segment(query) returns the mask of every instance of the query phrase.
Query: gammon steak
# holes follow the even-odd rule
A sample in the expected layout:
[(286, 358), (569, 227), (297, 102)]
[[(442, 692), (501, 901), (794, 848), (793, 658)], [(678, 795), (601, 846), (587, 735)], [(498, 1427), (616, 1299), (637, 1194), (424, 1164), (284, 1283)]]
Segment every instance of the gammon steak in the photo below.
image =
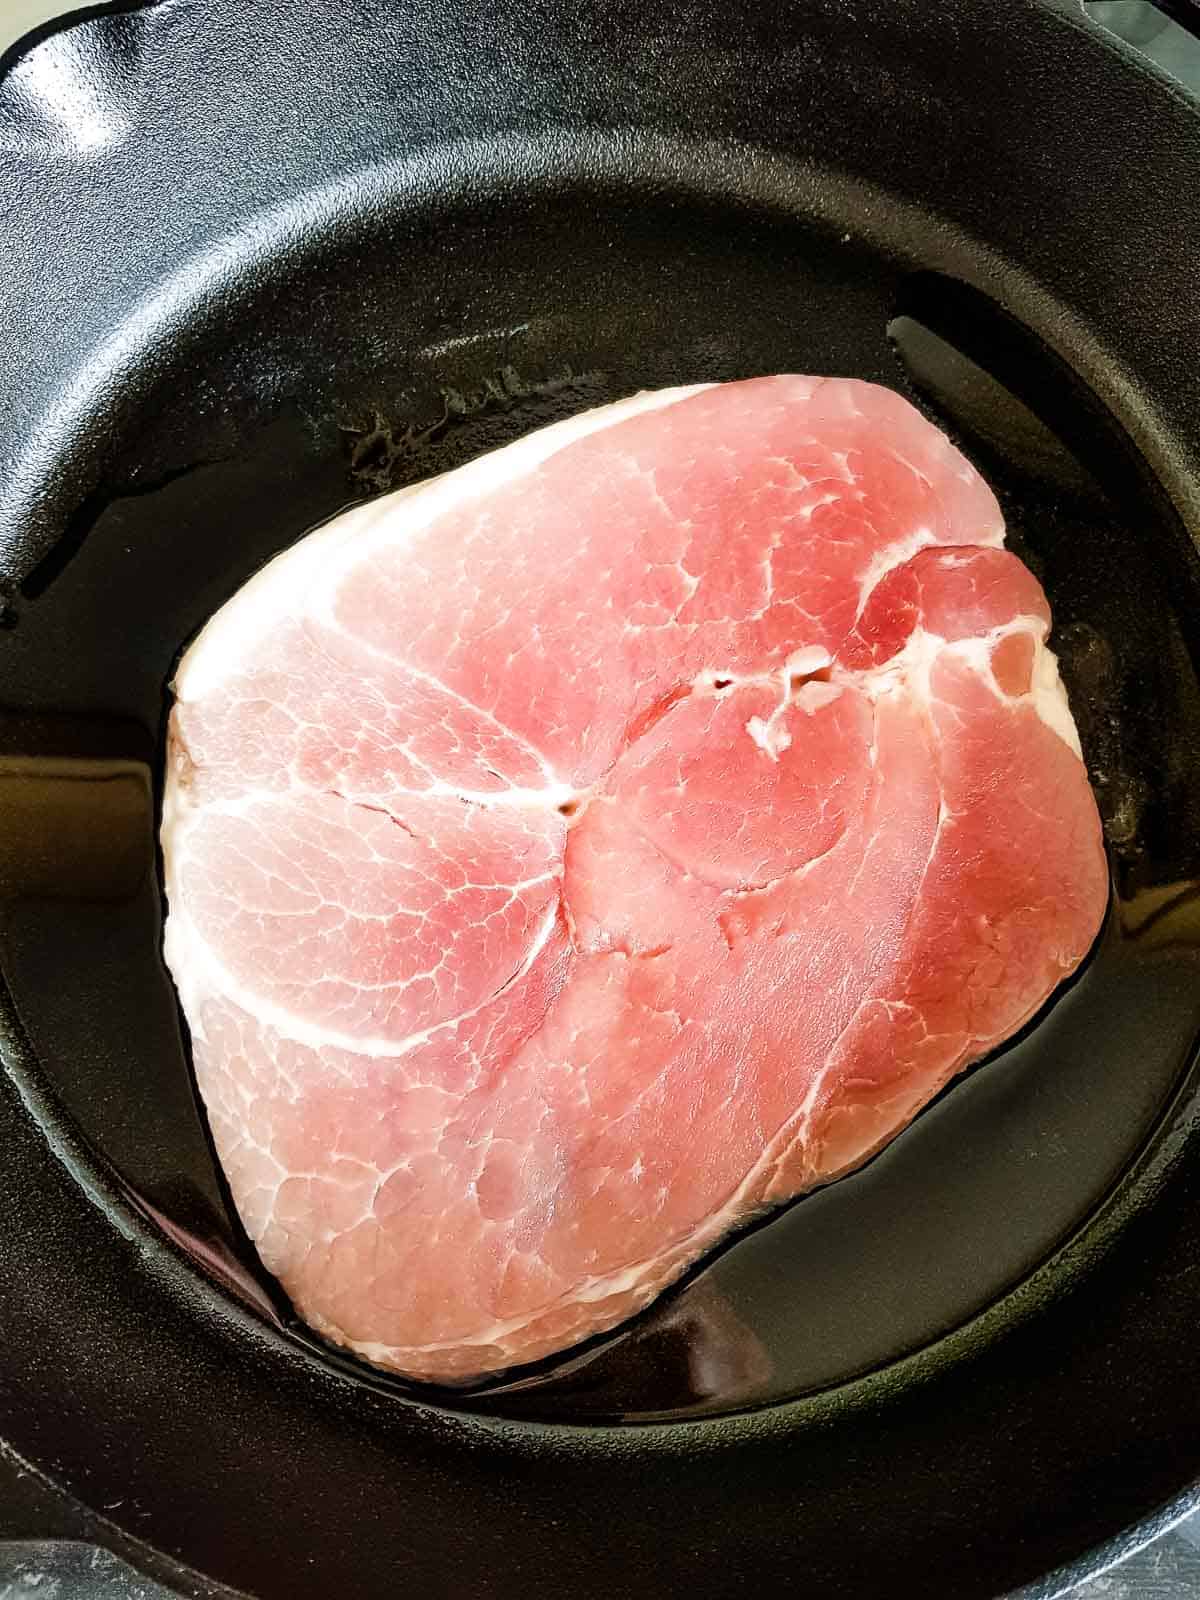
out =
[(1022, 1026), (1088, 952), (1108, 903), (1100, 824), (1047, 634), (1051, 615), (1036, 579), (1004, 546), (995, 497), (948, 440), (893, 391), (856, 381), (783, 376), (644, 394), (552, 426), (441, 477), (351, 510), (275, 559), (221, 609), (184, 656), (175, 681), (162, 835), (169, 906), (165, 950), (190, 1028), (198, 1082), (233, 1195), (262, 1259), (315, 1330), (369, 1360), (419, 1379), (458, 1382), (546, 1356), (630, 1317), (722, 1238), (761, 1211), (856, 1167), (894, 1136), (951, 1077)]

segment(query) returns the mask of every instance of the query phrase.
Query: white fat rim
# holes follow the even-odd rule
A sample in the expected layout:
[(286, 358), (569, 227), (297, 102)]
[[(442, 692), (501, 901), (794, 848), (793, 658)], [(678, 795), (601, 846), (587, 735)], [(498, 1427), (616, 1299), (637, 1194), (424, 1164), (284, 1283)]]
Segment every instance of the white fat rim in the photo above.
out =
[(182, 658), (172, 685), (176, 699), (184, 703), (200, 701), (237, 673), (249, 649), (279, 622), (311, 611), (313, 595), (333, 594), (350, 561), (357, 563), (373, 549), (394, 546), (464, 504), (487, 497), (501, 487), (533, 472), (558, 452), (588, 436), (641, 415), (679, 403), (714, 385), (702, 384), (640, 393), (549, 425), (451, 471), (350, 509), (275, 557), (252, 578), (212, 617)]

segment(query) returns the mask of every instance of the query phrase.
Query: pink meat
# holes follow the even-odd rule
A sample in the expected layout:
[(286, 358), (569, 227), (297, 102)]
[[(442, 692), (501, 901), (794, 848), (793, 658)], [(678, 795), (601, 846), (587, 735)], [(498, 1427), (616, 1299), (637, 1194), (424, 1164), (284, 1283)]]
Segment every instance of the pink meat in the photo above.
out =
[(987, 486), (942, 435), (895, 393), (859, 382), (782, 377), (638, 397), (547, 430), (450, 475), (350, 512), (273, 562), (216, 616), (183, 660), (175, 686), (163, 835), (170, 909), (165, 947), (192, 1032), (197, 1076), (235, 1201), (264, 1261), (314, 1328), (375, 1362), (421, 1378), (458, 1381), (546, 1355), (627, 1319), (732, 1229), (767, 1207), (852, 1169), (893, 1137), (954, 1074), (1019, 1028), (1084, 956), (1101, 922), (1108, 889), (1099, 822), (1047, 637), (1050, 615), (1037, 581), (1003, 546), (1003, 520)]

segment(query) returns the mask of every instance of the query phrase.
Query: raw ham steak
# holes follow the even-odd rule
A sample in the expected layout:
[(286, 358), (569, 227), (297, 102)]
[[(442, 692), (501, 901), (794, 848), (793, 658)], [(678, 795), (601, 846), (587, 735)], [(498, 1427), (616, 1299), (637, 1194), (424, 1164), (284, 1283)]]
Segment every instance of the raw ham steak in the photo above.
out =
[(641, 395), (546, 429), (451, 474), (348, 512), (274, 561), (227, 604), (186, 654), (176, 679), (162, 835), (170, 906), (165, 949), (191, 1027), (198, 1080), (236, 1203), (262, 1258), (313, 1328), (373, 1361), (419, 1378), (458, 1381), (545, 1356), (629, 1318), (723, 1236), (762, 1210), (856, 1167), (897, 1133), (952, 1076), (1020, 1027), (1085, 955), (1103, 918), (1108, 882), (1098, 817), (1047, 635), (1050, 615), (1038, 582), (1003, 546), (1003, 522), (992, 492), (947, 440), (894, 392), (858, 382), (789, 376)]

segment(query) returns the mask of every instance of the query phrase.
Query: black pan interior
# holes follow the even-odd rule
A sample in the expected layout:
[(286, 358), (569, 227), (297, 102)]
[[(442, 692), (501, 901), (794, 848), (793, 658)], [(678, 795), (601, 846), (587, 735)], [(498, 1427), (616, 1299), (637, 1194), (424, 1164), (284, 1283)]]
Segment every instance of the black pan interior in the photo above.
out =
[[(511, 212), (504, 256), (472, 214), (446, 216), (437, 246), (488, 264), (481, 306), (422, 319), (407, 281), (405, 343), (381, 368), (374, 341), (397, 286), (396, 256), (414, 249), (379, 220), (355, 216), (352, 248), (325, 230), (264, 289), (229, 284), (216, 319), (160, 352), (155, 388), (109, 477), (26, 579), (16, 621), (1, 641), (6, 694), (20, 709), (2, 722), (9, 843), (1, 953), (16, 1012), (57, 1095), (138, 1207), (206, 1270), (233, 1281), (283, 1332), (300, 1335), (231, 1218), (194, 1098), (172, 989), (161, 964), (155, 823), (167, 681), (180, 647), (213, 608), (280, 547), (353, 497), (421, 478), (559, 415), (644, 388), (789, 369), (850, 374), (903, 387), (954, 433), (1002, 495), (1014, 547), (1044, 578), (1057, 618), (1057, 642), (1106, 822), (1116, 886), (1111, 918), (1085, 973), (1019, 1039), (948, 1094), (871, 1167), (748, 1234), (632, 1327), (565, 1359), (439, 1403), (559, 1420), (665, 1418), (738, 1410), (827, 1388), (921, 1348), (984, 1310), (1038, 1266), (1095, 1211), (1141, 1148), (1192, 1055), (1200, 1022), (1196, 974), (1200, 700), (1185, 624), (1200, 612), (1193, 571), (1170, 574), (1171, 529), (1149, 476), (1062, 363), (983, 299), (854, 239), (841, 224), (680, 199), (665, 222), (619, 195), (576, 191)], [(611, 245), (604, 274), (570, 286), (560, 274), (583, 205)], [(319, 359), (321, 391), (296, 389), (269, 420), (230, 413)], [(999, 349), (1032, 403), (1078, 444), (1082, 460), (979, 364)], [(195, 403), (197, 359), (214, 412)]]
[[(913, 1449), (920, 1426), (887, 1397), (974, 1359), (1000, 1335), (1009, 1383), (1037, 1365), (1022, 1325), (1082, 1296), (1077, 1276), (1178, 1153), (1200, 1020), (1200, 693), (1196, 673), (1199, 565), (1179, 505), (1184, 447), (1156, 407), (1129, 408), (1125, 358), (1104, 352), (1108, 326), (1076, 316), (1018, 261), (1020, 229), (1003, 254), (939, 209), (816, 155), (653, 127), (537, 134), (519, 120), (487, 139), (452, 139), (438, 154), (366, 150), (332, 177), (309, 164), (301, 202), (285, 188), (222, 235), (203, 217), (165, 275), (142, 265), (135, 312), (92, 333), (89, 350), (12, 452), (0, 509), (11, 592), (0, 647), (0, 958), (9, 1004), (6, 1057), (16, 1089), (117, 1232), (181, 1283), (187, 1316), (219, 1353), (228, 1328), (297, 1387), (295, 1404), (326, 1403), (346, 1481), (367, 1482), (384, 1456), (462, 1426), (484, 1458), (500, 1438), (472, 1416), (549, 1421), (588, 1481), (629, 1450), (700, 1451), (829, 1427), (865, 1406), (855, 1451)], [(411, 1391), (340, 1361), (297, 1330), (233, 1223), (188, 1080), (185, 1039), (157, 950), (161, 910), (153, 839), (167, 678), (182, 643), (263, 560), (351, 500), (446, 468), (558, 416), (646, 387), (788, 370), (849, 373), (902, 388), (953, 433), (1002, 496), (1014, 546), (1043, 579), (1056, 612), (1056, 640), (1106, 825), (1114, 879), (1113, 911), (1087, 969), (1023, 1036), (953, 1089), (872, 1166), (740, 1239), (637, 1323), (577, 1354), (472, 1394)], [(1013, 1415), (1013, 1450), (991, 1464), (1009, 1488), (1022, 1439), (1037, 1482), (1053, 1483), (1075, 1543), (1052, 1532), (961, 1572), (955, 1594), (995, 1594), (1180, 1486), (1192, 1468), (1128, 1429), (1126, 1450), (1147, 1453), (1137, 1493), (1103, 1474), (1093, 1504), (1063, 1473), (1053, 1441)], [(264, 1593), (320, 1591), (277, 1587), (230, 1512), (224, 1549), (189, 1535), (149, 1481), (143, 1492), (170, 1547)], [(119, 1386), (135, 1409), (164, 1383), (172, 1317), (147, 1290), (136, 1318), (146, 1338), (142, 1370)], [(814, 1593), (865, 1594), (873, 1557), (834, 1557), (832, 1526), (811, 1550)], [(820, 6), (793, 45), (832, 62), (844, 17)], [(168, 1444), (170, 1493), (185, 1503), (222, 1491)], [(45, 1463), (87, 1493), (113, 1470), (53, 1445)], [(252, 58), (263, 47), (218, 5), (210, 26)], [(182, 8), (164, 6), (165, 30), (109, 34), (161, 53)], [(852, 1523), (855, 1473), (844, 1459), (828, 1487)], [(1066, 51), (1046, 8), (1027, 5), (1023, 25)], [(733, 1468), (723, 1505), (737, 1517), (752, 1479)], [(820, 1477), (818, 1449), (791, 1484), (802, 1503)], [(957, 1510), (927, 1490), (947, 1537), (963, 1537)], [(954, 1432), (948, 1393), (929, 1402), (945, 1447)], [(984, 6), (961, 5), (954, 27), (987, 30)], [(886, 26), (924, 38), (915, 6)], [(1059, 1374), (1073, 1405), (1087, 1390), (1083, 1372)], [(30, 1454), (52, 1442), (35, 1426), (16, 1442)], [(764, 1572), (775, 1548), (761, 1531), (751, 1541)], [(533, 1430), (515, 1450), (537, 1453), (549, 1435)], [(679, 27), (724, 29), (699, 11)], [(1165, 359), (1148, 337), (1143, 370)], [(92, 1395), (90, 1438), (106, 1413)], [(690, 1418), (725, 1419), (707, 1435)]]

